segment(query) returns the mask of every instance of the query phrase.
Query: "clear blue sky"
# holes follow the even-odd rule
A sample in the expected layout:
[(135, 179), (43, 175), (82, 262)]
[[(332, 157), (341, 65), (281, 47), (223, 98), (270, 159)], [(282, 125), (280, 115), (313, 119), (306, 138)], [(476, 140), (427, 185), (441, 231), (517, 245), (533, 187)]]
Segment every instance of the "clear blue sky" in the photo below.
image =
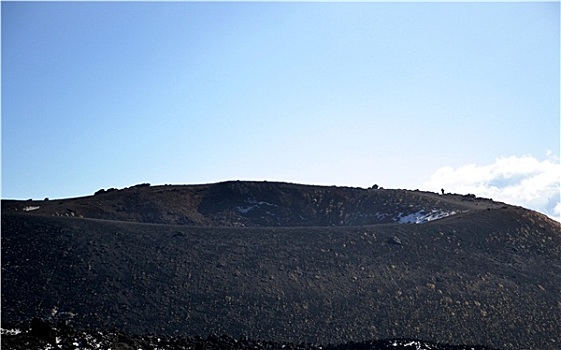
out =
[(420, 188), (438, 168), (493, 163), (497, 158), (529, 155), (538, 159), (560, 155), (560, 42), (559, 3), (349, 3), (3, 2), (2, 7), (2, 198), (58, 198), (88, 195), (101, 188), (124, 187), (138, 183), (169, 184), (209, 183), (224, 180), (273, 180), (315, 184), (369, 187), (375, 183), (388, 188)]

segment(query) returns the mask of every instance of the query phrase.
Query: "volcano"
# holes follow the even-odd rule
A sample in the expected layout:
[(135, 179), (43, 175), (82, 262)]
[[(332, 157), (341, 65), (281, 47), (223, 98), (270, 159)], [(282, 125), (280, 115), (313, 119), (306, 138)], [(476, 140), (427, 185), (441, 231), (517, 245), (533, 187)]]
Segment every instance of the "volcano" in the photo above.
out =
[(557, 349), (561, 343), (561, 224), (537, 212), (469, 194), (441, 194), (410, 190), (303, 185), (286, 183), (230, 181), (216, 184), (151, 186), (142, 184), (123, 189), (102, 189), (87, 197), (36, 201), (2, 200), (2, 309), (3, 347), (18, 349), (35, 334), (31, 323), (43, 322), (53, 335), (65, 328), (95, 334), (124, 334), (138, 342), (150, 333), (167, 340), (182, 336), (185, 342), (235, 347), (251, 339), (260, 339), (273, 344), (310, 344), (314, 346), (382, 348), (382, 338), (397, 348), (422, 344), (449, 344), (449, 348), (469, 344), (506, 349)]

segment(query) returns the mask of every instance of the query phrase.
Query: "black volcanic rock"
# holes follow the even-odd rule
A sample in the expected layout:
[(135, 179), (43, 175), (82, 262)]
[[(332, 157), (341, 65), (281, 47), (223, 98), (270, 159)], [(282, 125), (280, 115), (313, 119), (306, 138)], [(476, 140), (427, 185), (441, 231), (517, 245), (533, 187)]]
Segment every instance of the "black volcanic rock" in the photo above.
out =
[[(561, 322), (561, 237), (559, 224), (538, 213), (482, 199), (463, 201), (461, 195), (440, 195), (414, 191), (337, 188), (286, 184), (231, 182), (213, 185), (185, 186), (143, 186), (75, 199), (40, 201), (2, 201), (2, 328), (29, 324), (34, 318), (54, 324), (55, 334), (68, 325), (70, 333), (88, 330), (93, 338), (99, 331), (124, 347), (140, 348), (146, 334), (156, 334), (163, 339), (188, 339), (204, 350), (220, 342), (213, 337), (210, 342), (196, 340), (226, 334), (225, 345), (236, 339), (267, 339), (253, 348), (274, 348), (279, 344), (340, 344), (339, 349), (384, 347), (375, 339), (423, 339), (443, 344), (478, 344), (501, 349), (557, 349), (561, 339), (558, 327)], [(421, 225), (385, 224), (351, 226), (371, 214), (385, 222), (424, 210), (458, 211), (453, 215)], [(45, 338), (34, 332), (2, 337), (2, 347), (17, 349)], [(182, 217), (188, 225), (153, 224), (158, 222), (177, 223)], [(309, 224), (305, 226), (294, 208), (298, 208)], [(113, 221), (126, 218), (136, 222)], [(107, 335), (113, 331), (117, 338)]]
[(410, 339), (392, 339), (324, 346), (315, 344), (276, 342), (244, 338), (237, 339), (224, 335), (212, 335), (205, 337), (164, 337), (153, 335), (135, 335), (112, 331), (77, 330), (67, 326), (59, 327), (47, 324), (51, 331), (55, 336), (55, 341), (51, 342), (35, 334), (30, 330), (18, 329), (19, 334), (8, 334), (10, 330), (2, 335), (2, 348), (9, 350), (24, 350), (52, 348), (73, 349), (140, 349), (169, 350), (186, 349), (209, 350), (344, 350), (478, 350), (493, 350), (489, 347), (468, 345), (460, 346), (449, 345)]

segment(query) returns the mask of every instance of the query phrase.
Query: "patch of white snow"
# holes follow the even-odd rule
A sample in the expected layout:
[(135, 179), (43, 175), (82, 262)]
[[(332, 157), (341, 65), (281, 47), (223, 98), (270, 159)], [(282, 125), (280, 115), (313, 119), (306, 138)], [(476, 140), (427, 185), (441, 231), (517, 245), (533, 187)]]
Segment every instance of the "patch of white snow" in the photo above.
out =
[(40, 206), (26, 206), (28, 207), (24, 207), (22, 210), (26, 212), (36, 210), (40, 208)]
[(14, 328), (15, 329), (8, 329), (0, 328), (0, 334), (3, 335), (16, 335), (22, 333), (22, 331), (18, 329)]
[(254, 209), (263, 205), (273, 206), (276, 207), (277, 205), (269, 203), (264, 201), (246, 200), (246, 204), (247, 203), (251, 205), (245, 207), (239, 206), (235, 207), (237, 211), (243, 214), (247, 214), (250, 211)]
[(424, 210), (422, 210), (415, 213), (409, 214), (405, 216), (402, 216), (402, 213), (399, 214), (396, 221), (402, 224), (406, 223), (410, 223), (421, 224), (440, 219), (456, 214), (455, 210), (449, 212), (441, 210), (433, 210), (426, 214)]

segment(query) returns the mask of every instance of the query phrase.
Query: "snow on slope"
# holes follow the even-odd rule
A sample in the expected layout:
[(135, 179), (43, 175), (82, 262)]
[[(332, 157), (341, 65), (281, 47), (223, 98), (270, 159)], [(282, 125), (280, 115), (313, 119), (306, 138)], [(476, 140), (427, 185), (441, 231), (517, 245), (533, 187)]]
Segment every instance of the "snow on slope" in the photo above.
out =
[(397, 223), (405, 224), (410, 223), (421, 224), (440, 219), (456, 214), (455, 210), (450, 212), (434, 209), (427, 213), (423, 210), (410, 214), (403, 216), (403, 213), (399, 213), (398, 217), (394, 219)]
[(277, 205), (269, 203), (264, 201), (260, 201), (250, 200), (249, 199), (245, 201), (247, 203), (251, 205), (243, 207), (242, 206), (238, 206), (236, 207), (237, 211), (243, 214), (247, 214), (250, 211), (254, 209), (263, 205), (273, 206), (276, 207)]

